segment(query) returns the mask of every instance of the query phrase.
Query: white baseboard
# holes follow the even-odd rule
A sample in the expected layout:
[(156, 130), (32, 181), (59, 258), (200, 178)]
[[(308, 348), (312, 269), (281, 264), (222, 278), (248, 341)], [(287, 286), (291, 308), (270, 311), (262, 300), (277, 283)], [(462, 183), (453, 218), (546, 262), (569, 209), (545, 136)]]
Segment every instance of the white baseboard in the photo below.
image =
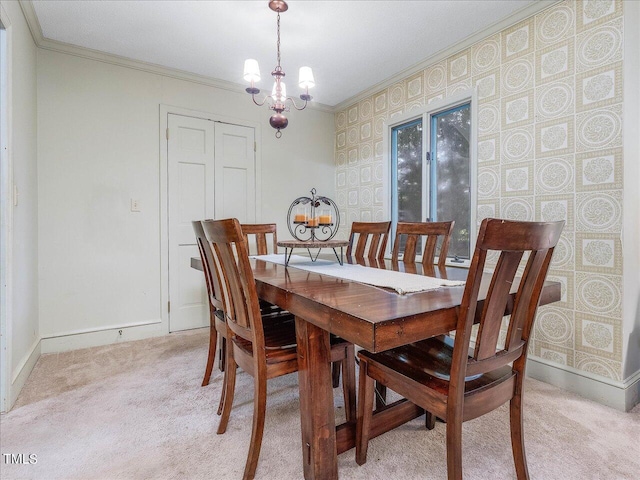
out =
[(34, 367), (41, 354), (41, 340), (37, 339), (33, 344), (29, 352), (24, 357), (12, 373), (8, 405), (6, 405), (6, 412), (11, 409)]
[(625, 389), (625, 411), (629, 411), (636, 405), (640, 403), (640, 370), (633, 375), (629, 378), (628, 382), (624, 382), (628, 385)]
[(557, 367), (534, 357), (528, 357), (526, 373), (529, 377), (557, 386), (586, 398), (621, 411), (628, 411), (640, 402), (640, 370), (622, 382), (614, 381), (591, 376), (586, 372), (575, 370), (567, 370), (571, 367)]
[(169, 333), (165, 323), (164, 325), (161, 320), (128, 324), (107, 327), (93, 330), (75, 331), (43, 336), (41, 343), (41, 354), (62, 352), (72, 350), (113, 344), (123, 342), (146, 339), (147, 338), (165, 335)]

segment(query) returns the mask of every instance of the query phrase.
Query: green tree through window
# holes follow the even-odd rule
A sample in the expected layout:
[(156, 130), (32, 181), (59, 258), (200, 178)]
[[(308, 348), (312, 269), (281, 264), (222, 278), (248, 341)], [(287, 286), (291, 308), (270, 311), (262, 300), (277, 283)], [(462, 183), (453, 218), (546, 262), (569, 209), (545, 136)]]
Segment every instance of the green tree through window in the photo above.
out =
[(436, 138), (432, 141), (431, 164), (431, 217), (436, 221), (456, 220), (449, 249), (449, 255), (467, 259), (470, 258), (470, 211), (471, 207), (470, 186), (470, 112), (469, 103), (457, 108), (440, 113), (432, 117), (432, 134)]

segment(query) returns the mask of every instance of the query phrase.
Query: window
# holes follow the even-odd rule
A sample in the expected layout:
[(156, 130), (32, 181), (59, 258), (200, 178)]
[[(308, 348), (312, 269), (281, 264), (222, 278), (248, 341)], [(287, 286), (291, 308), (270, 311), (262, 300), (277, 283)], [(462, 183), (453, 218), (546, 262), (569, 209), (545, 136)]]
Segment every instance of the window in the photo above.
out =
[(457, 99), (428, 106), (428, 110), (418, 116), (402, 119), (390, 125), (390, 208), (393, 225), (393, 239), (397, 222), (440, 221), (456, 220), (448, 254), (454, 262), (469, 261), (471, 254), (472, 242), (475, 238), (475, 214), (474, 181), (475, 170), (472, 154), (475, 136), (472, 123), (472, 97), (468, 94)]

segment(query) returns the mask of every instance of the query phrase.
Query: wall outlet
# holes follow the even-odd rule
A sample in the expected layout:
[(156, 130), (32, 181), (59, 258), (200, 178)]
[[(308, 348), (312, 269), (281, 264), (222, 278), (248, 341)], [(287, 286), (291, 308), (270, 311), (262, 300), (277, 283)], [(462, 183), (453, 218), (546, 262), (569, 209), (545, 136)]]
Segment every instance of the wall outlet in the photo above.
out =
[(133, 199), (132, 197), (131, 201), (131, 205), (130, 208), (131, 212), (140, 212), (140, 201), (137, 199)]

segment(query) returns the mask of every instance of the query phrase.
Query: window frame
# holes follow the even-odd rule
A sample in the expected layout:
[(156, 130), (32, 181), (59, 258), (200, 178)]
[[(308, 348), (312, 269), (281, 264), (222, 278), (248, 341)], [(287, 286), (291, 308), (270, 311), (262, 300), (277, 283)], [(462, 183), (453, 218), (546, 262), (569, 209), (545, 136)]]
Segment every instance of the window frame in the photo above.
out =
[[(427, 154), (432, 152), (431, 135), (433, 117), (448, 110), (456, 108), (469, 103), (471, 125), (470, 132), (470, 150), (469, 154), (470, 170), (470, 223), (471, 227), (470, 236), (470, 258), (474, 253), (478, 227), (477, 222), (477, 175), (478, 171), (477, 164), (477, 96), (476, 89), (468, 89), (445, 98), (435, 100), (427, 105), (419, 106), (404, 114), (393, 115), (383, 123), (383, 210), (386, 217), (392, 220), (391, 238), (387, 245), (386, 257), (390, 257), (395, 236), (395, 226), (397, 222), (397, 213), (392, 212), (393, 198), (392, 182), (396, 175), (392, 170), (393, 163), (393, 129), (416, 120), (422, 119), (422, 163), (423, 177), (422, 198), (427, 200), (422, 202), (422, 217), (427, 218), (430, 207), (431, 198), (427, 198), (427, 190), (431, 180), (431, 174), (427, 158)], [(460, 262), (453, 262), (448, 259), (446, 265), (469, 267), (471, 259), (464, 259)]]

